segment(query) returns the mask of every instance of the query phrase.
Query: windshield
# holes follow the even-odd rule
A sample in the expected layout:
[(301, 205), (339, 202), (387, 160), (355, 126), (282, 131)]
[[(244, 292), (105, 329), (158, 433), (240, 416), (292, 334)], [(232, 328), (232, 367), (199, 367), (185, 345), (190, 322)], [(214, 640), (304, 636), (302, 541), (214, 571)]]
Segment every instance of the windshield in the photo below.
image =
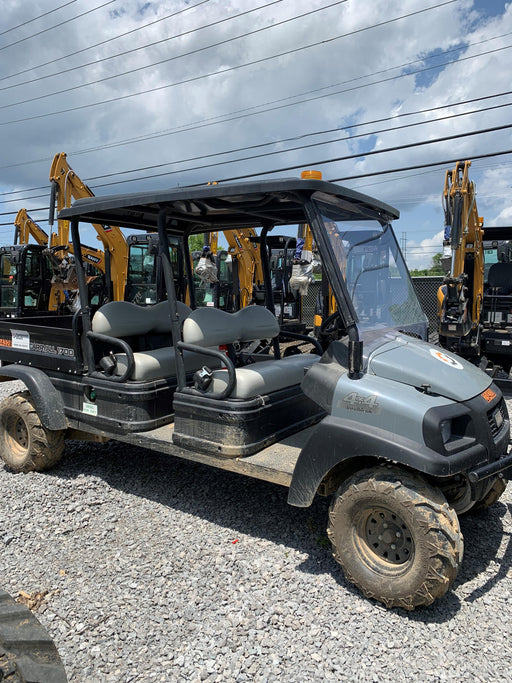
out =
[(408, 332), (426, 339), (427, 319), (421, 308), (405, 263), (390, 224), (382, 226), (376, 221), (359, 220), (347, 221), (345, 213), (342, 221), (336, 206), (322, 202), (318, 204), (335, 259), (345, 281), (349, 295), (357, 315), (361, 338), (370, 338), (386, 329), (392, 329)]

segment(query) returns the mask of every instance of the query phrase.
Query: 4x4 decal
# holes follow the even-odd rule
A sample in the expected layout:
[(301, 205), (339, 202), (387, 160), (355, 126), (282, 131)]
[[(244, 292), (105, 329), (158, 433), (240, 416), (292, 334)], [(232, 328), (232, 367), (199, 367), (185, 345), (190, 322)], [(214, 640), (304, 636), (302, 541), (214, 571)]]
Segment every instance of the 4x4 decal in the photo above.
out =
[(345, 409), (366, 413), (371, 413), (378, 414), (381, 410), (378, 400), (378, 396), (374, 394), (367, 396), (358, 394), (357, 392), (351, 392), (343, 397), (343, 401)]

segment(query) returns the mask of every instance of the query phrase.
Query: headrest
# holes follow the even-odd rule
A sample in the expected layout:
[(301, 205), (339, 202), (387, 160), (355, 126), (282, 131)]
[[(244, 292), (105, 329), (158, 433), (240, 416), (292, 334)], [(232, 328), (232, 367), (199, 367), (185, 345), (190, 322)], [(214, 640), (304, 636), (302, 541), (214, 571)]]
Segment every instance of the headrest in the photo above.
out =
[[(114, 301), (103, 305), (94, 315), (92, 321), (92, 332), (112, 336), (116, 338), (134, 336), (141, 334), (171, 332), (170, 302), (164, 301), (152, 306), (143, 307), (126, 301)], [(177, 309), (181, 320), (191, 313), (191, 308), (181, 302), (177, 302)]]
[(280, 328), (276, 317), (267, 309), (261, 306), (248, 306), (235, 313), (230, 313), (211, 307), (205, 307), (194, 310), (184, 322), (183, 331), (183, 342), (206, 347), (210, 347), (239, 342), (243, 342), (276, 337), (279, 333)]

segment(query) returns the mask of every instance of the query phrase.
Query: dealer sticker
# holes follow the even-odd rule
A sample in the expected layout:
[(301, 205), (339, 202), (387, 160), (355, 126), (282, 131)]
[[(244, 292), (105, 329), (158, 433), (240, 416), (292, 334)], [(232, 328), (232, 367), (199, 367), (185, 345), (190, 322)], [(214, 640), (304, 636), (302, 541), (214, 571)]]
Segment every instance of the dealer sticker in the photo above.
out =
[(11, 329), (12, 341), (12, 348), (27, 350), (30, 350), (30, 336), (28, 332), (24, 330)]
[(91, 403), (87, 402), (84, 401), (83, 406), (83, 413), (89, 415), (93, 416), (97, 416), (98, 412), (98, 408), (96, 404)]
[(431, 355), (438, 360), (450, 366), (455, 369), (463, 370), (463, 365), (455, 358), (437, 349), (430, 349)]

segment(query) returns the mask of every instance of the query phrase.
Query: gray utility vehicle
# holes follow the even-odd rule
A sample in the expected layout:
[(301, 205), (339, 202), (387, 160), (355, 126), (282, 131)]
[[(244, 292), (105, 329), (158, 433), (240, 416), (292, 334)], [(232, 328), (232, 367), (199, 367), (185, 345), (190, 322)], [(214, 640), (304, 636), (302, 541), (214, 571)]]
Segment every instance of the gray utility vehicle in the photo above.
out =
[[(427, 325), (390, 224), (399, 212), (377, 200), (322, 180), (285, 179), (211, 185), (78, 200), (58, 217), (70, 220), (81, 301), (88, 302), (84, 269), (80, 255), (80, 223), (113, 224), (132, 230), (157, 231), (168, 299), (153, 306), (139, 307), (129, 302), (108, 302), (96, 310), (84, 303), (79, 313), (0, 321), (0, 379), (24, 381), (27, 391), (6, 398), (0, 406), (0, 456), (15, 471), (43, 470), (55, 464), (61, 456), (66, 438), (121, 441), (285, 485), (290, 505), (308, 507), (316, 494), (332, 495), (327, 531), (336, 557), (349, 581), (387, 606), (409, 609), (430, 603), (445, 593), (456, 577), (464, 548), (457, 516), (475, 506), (487, 506), (501, 495), (512, 458), (508, 453), (510, 424), (503, 396), (490, 377), (471, 364), (425, 342)], [(319, 339), (282, 330), (275, 318), (266, 237), (271, 228), (309, 223), (337, 308), (324, 322)], [(268, 306), (250, 306), (233, 314), (210, 307), (196, 309), (188, 243), (191, 234), (240, 228), (259, 228)], [(188, 300), (178, 301), (168, 242), (177, 239), (185, 255)]]

